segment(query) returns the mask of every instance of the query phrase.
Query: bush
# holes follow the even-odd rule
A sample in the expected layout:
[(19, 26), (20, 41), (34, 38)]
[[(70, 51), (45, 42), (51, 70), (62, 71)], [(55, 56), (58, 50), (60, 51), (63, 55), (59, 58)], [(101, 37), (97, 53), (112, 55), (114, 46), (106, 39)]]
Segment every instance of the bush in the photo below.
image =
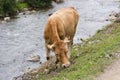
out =
[(36, 8), (43, 8), (51, 6), (52, 2), (52, 0), (25, 0), (25, 1), (28, 5), (29, 7)]
[(16, 0), (0, 0), (0, 14), (3, 16), (14, 16), (16, 12), (16, 8), (17, 10), (16, 5)]
[(0, 15), (1, 17), (3, 13), (2, 4), (2, 0), (0, 0)]
[(25, 8), (31, 7), (29, 8), (37, 9), (49, 7), (52, 5), (52, 0), (0, 0), (0, 18), (3, 17), (7, 16), (14, 17), (14, 15), (16, 15), (17, 10), (21, 11), (22, 10)]

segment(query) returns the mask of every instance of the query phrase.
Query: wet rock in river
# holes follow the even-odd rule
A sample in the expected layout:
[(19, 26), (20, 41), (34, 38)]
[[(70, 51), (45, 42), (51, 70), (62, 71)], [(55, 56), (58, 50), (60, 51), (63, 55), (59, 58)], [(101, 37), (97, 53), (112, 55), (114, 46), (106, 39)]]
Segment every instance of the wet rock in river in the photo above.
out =
[(38, 55), (31, 55), (25, 60), (32, 62), (36, 62), (40, 61), (40, 56)]
[(4, 21), (9, 21), (10, 19), (10, 17), (4, 17)]
[(3, 17), (5, 18), (1, 19), (0, 23), (4, 24), (8, 22), (8, 20), (9, 22), (11, 18), (9, 17)]
[(31, 13), (35, 13), (37, 11), (33, 10), (32, 9)]

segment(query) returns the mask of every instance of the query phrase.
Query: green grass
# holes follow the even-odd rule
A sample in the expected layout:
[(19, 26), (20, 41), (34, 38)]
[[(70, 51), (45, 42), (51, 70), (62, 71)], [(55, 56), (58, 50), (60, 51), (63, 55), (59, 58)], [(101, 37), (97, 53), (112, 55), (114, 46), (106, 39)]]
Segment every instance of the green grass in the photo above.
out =
[(27, 3), (18, 2), (17, 5), (18, 9), (20, 10), (24, 10), (24, 8), (28, 8), (28, 7)]
[[(35, 79), (38, 80), (95, 80), (95, 76), (99, 75), (100, 73), (104, 71), (104, 70), (115, 58), (114, 53), (118, 50), (120, 49), (120, 24), (116, 23), (114, 23), (112, 24), (107, 26), (103, 29), (98, 31), (94, 36), (89, 39), (86, 40), (81, 44), (76, 45), (72, 50), (71, 61), (72, 64), (71, 64), (70, 68), (66, 69), (62, 69), (54, 73), (55, 69), (52, 69), (50, 74), (44, 75), (46, 74), (41, 74), (40, 73), (39, 78)], [(80, 56), (77, 56), (78, 55)]]

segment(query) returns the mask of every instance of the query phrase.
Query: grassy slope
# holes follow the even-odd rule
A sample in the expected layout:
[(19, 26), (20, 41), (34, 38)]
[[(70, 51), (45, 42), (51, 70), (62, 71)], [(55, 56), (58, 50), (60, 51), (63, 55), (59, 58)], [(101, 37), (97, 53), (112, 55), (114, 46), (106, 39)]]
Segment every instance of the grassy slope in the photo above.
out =
[[(46, 75), (44, 74), (39, 75), (39, 78), (36, 80), (94, 80), (94, 76), (96, 76), (102, 72), (103, 72), (104, 68), (112, 62), (114, 58), (114, 54), (119, 48), (120, 50), (120, 24), (116, 23), (112, 23), (114, 24), (109, 25), (103, 29), (98, 31), (93, 37), (85, 41), (81, 44), (76, 45), (73, 49), (72, 51), (71, 60), (72, 65), (67, 69), (61, 69), (60, 71), (54, 72), (51, 71), (51, 73)], [(53, 71), (55, 71), (54, 68)], [(77, 56), (78, 55), (80, 56)]]

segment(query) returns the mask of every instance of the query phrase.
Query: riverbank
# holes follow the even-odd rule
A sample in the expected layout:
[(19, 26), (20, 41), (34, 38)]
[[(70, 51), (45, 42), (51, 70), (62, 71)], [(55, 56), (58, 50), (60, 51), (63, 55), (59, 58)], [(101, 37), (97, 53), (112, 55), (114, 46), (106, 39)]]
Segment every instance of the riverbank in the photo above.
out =
[(25, 80), (27, 79), (32, 80), (51, 80), (96, 80), (96, 77), (103, 73), (105, 68), (106, 68), (113, 62), (118, 58), (119, 58), (120, 42), (119, 43), (120, 39), (120, 23), (113, 23), (103, 28), (102, 30), (98, 30), (96, 34), (92, 37), (86, 40), (82, 40), (84, 41), (80, 44), (74, 45), (72, 51), (71, 60), (70, 58), (71, 64), (70, 68), (66, 69), (62, 69), (62, 68), (56, 70), (55, 67), (54, 62), (56, 61), (53, 59), (51, 60), (50, 67), (50, 72), (49, 74), (45, 74), (44, 71), (44, 65), (46, 64), (42, 64), (42, 67), (37, 68), (27, 73), (22, 76), (17, 77), (16, 80), (20, 79)]
[(116, 54), (117, 52), (120, 48), (120, 31), (120, 23), (114, 23), (110, 25), (109, 25), (103, 29), (102, 30), (98, 30), (96, 34), (92, 37), (82, 42), (84, 43), (76, 45), (75, 45), (72, 50), (71, 61), (72, 64), (71, 64), (70, 68), (66, 69), (57, 70), (57, 71), (53, 68), (51, 69), (49, 74), (45, 75), (46, 74), (41, 74), (41, 71), (38, 78), (34, 80), (37, 80), (69, 80), (94, 80), (95, 78), (95, 76), (97, 76), (103, 72), (104, 72), (104, 69), (113, 62), (116, 57)]
[(63, 2), (63, 0), (50, 0), (46, 2), (47, 1), (43, 1), (39, 0), (37, 2), (33, 0), (31, 1), (27, 0), (29, 1), (25, 0), (27, 1), (23, 0), (13, 0), (15, 1), (9, 0), (11, 1), (7, 0), (9, 1), (5, 0), (6, 1), (2, 0), (4, 1), (0, 1), (0, 23), (4, 23), (8, 21), (10, 21), (10, 19), (12, 19), (16, 18), (17, 15), (22, 14), (32, 13), (33, 12), (43, 10), (47, 10), (53, 7), (53, 2), (58, 3), (56, 4), (61, 3)]

